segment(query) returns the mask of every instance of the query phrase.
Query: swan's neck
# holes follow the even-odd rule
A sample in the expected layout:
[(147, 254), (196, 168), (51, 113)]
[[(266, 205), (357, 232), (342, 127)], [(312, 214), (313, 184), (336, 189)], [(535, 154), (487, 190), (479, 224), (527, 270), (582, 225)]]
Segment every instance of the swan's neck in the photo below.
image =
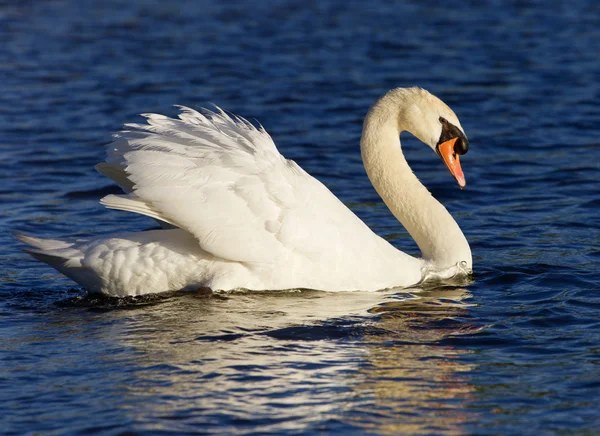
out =
[(424, 259), (432, 262), (435, 267), (446, 268), (465, 260), (469, 270), (472, 266), (471, 250), (466, 239), (456, 222), (443, 205), (437, 201), (419, 181), (410, 168), (402, 152), (399, 137), (401, 132), (411, 129), (410, 115), (411, 109), (404, 98), (388, 93), (371, 108), (365, 119), (361, 141), (361, 152), (366, 171), (371, 182), (390, 210), (406, 229), (419, 247)]

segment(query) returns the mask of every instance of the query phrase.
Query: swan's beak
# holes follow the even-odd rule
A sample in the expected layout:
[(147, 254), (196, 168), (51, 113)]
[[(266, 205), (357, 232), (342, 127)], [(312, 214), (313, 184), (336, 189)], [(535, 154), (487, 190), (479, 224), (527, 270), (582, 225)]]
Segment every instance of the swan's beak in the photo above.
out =
[(455, 151), (454, 146), (458, 138), (454, 138), (440, 144), (436, 147), (436, 151), (440, 156), (457, 182), (460, 188), (463, 189), (466, 185), (466, 181), (460, 164), (459, 155)]

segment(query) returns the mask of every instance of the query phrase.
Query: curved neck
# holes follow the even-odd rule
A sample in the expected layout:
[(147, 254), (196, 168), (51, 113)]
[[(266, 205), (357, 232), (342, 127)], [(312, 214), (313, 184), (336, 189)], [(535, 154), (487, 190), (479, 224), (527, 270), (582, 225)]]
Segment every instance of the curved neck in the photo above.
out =
[(419, 181), (410, 168), (402, 152), (399, 137), (401, 132), (411, 128), (410, 116), (411, 106), (418, 103), (409, 101), (396, 90), (390, 92), (380, 99), (369, 111), (364, 122), (361, 143), (361, 152), (366, 171), (372, 184), (390, 210), (406, 229), (418, 245), (424, 259), (433, 263), (435, 267), (444, 268), (465, 260), (469, 269), (472, 267), (471, 251), (467, 241), (458, 225), (443, 205), (437, 201)]

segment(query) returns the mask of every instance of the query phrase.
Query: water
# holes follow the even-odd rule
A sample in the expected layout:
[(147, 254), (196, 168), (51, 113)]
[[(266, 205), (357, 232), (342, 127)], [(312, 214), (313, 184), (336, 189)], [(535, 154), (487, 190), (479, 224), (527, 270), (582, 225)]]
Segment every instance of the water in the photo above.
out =
[[(446, 2), (430, 7), (418, 2), (370, 2), (368, 7), (349, 2), (238, 2), (231, 6), (211, 2), (109, 1), (89, 3), (57, 0), (1, 2), (0, 208), (0, 327), (1, 331), (0, 400), (4, 433), (168, 433), (485, 434), (594, 434), (600, 426), (600, 203), (598, 195), (600, 96), (600, 8), (597, 2)], [(417, 253), (413, 242), (380, 202), (362, 170), (358, 148), (362, 118), (372, 101), (391, 87), (422, 85), (446, 101), (458, 114), (472, 145), (462, 162), (469, 186), (462, 193), (435, 154), (406, 135), (403, 146), (417, 175), (456, 217), (472, 246), (475, 274), (472, 283), (374, 294), (280, 293), (214, 295), (174, 294), (138, 300), (113, 300), (87, 296), (67, 279), (22, 253), (10, 230), (51, 237), (95, 235), (152, 228), (152, 220), (101, 208), (97, 199), (118, 190), (91, 168), (103, 158), (103, 146), (123, 123), (137, 120), (138, 112), (175, 113), (173, 103), (197, 107), (211, 101), (240, 115), (261, 120), (283, 152), (325, 183), (369, 225), (406, 252)]]

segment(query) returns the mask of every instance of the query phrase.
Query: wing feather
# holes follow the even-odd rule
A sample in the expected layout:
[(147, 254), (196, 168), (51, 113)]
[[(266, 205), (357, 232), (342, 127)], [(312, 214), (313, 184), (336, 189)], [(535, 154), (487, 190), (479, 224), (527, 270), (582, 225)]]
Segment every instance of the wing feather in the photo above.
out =
[[(343, 245), (342, 228), (350, 234), (367, 227), (320, 183), (279, 153), (273, 141), (264, 128), (255, 126), (243, 118), (228, 114), (218, 108), (213, 112), (206, 110), (199, 112), (182, 106), (178, 119), (152, 114), (143, 114), (148, 124), (129, 124), (107, 148), (108, 171), (102, 171), (131, 191), (127, 196), (108, 195), (101, 202), (108, 207), (143, 214), (168, 223), (190, 232), (198, 241), (202, 249), (226, 260), (249, 262), (268, 262), (294, 251), (308, 256)], [(318, 234), (327, 234), (326, 242), (319, 238)]]
[(111, 194), (104, 197), (100, 200), (100, 203), (110, 209), (122, 210), (152, 217), (160, 222), (165, 222), (176, 227), (176, 224), (163, 215), (158, 211), (149, 207), (145, 201), (133, 195), (117, 195)]
[(133, 191), (133, 183), (129, 179), (127, 173), (123, 169), (116, 165), (105, 162), (96, 165), (95, 168), (96, 170), (105, 176), (113, 180), (124, 192), (129, 193)]

